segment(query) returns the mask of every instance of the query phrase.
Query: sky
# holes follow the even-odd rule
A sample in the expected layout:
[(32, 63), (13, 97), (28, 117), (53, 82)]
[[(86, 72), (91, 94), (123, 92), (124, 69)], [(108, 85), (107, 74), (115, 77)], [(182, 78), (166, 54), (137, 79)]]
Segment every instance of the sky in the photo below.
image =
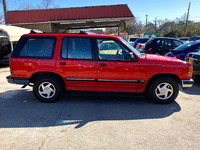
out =
[[(191, 1), (190, 10), (189, 20), (198, 21), (200, 22), (200, 0), (83, 0), (54, 0), (54, 6), (61, 8), (78, 7), (92, 6), (109, 5), (123, 4), (127, 4), (129, 8), (138, 21), (142, 21), (142, 23), (146, 23), (146, 15), (148, 15), (148, 22), (153, 22), (157, 16), (157, 20), (161, 19), (162, 21), (166, 18), (169, 20), (173, 20), (177, 18), (181, 18), (185, 13), (187, 14), (189, 3)], [(33, 1), (27, 0), (6, 0), (7, 8), (8, 11), (20, 10), (24, 5), (30, 5), (34, 7), (41, 5), (43, 0), (31, 0)], [(0, 0), (0, 14), (3, 15), (3, 7), (2, 0)]]

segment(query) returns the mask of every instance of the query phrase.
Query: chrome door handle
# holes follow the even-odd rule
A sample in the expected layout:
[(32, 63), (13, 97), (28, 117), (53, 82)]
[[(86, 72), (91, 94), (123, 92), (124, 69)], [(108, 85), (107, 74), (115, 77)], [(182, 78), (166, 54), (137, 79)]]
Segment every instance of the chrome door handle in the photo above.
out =
[(60, 62), (60, 65), (66, 65), (66, 62)]

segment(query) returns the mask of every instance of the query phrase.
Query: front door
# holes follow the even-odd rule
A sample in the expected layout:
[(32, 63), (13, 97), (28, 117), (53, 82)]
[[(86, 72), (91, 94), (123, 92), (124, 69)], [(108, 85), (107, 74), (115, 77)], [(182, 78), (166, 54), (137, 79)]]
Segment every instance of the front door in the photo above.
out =
[(131, 61), (127, 61), (126, 59), (126, 55), (131, 52), (131, 51), (126, 48), (121, 42), (117, 40), (107, 39), (97, 39), (98, 47), (98, 54), (99, 60), (97, 64), (98, 74), (98, 87), (103, 89), (100, 90), (111, 91), (132, 92), (136, 92), (140, 79), (140, 66), (137, 65), (137, 62)]

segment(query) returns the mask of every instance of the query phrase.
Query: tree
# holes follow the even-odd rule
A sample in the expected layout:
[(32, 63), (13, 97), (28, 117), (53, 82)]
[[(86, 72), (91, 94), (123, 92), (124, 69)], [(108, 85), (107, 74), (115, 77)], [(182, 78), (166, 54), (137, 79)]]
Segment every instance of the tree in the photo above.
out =
[(60, 7), (58, 5), (56, 6), (54, 5), (55, 1), (56, 0), (43, 0), (41, 4), (37, 4), (37, 6), (35, 7), (26, 2), (26, 4), (21, 5), (19, 9), (24, 10), (28, 10), (41, 9), (45, 9), (56, 8)]
[(116, 34), (118, 32), (116, 27), (109, 27), (111, 28), (106, 28), (105, 30), (105, 34)]
[(20, 8), (22, 10), (32, 10), (36, 8), (34, 7), (28, 3), (26, 1), (26, 4), (21, 5)]
[(3, 15), (0, 14), (0, 23), (1, 25), (4, 21), (2, 20), (4, 19)]
[(147, 32), (154, 33), (156, 28), (155, 24), (150, 22), (145, 26), (145, 32)]
[(43, 0), (42, 2), (43, 8), (44, 6), (46, 10), (47, 9), (54, 7), (54, 5), (53, 5), (55, 2), (55, 0)]
[(140, 20), (133, 18), (135, 19), (133, 19), (127, 23), (127, 29), (126, 30), (129, 35), (133, 34), (137, 34), (139, 37), (139, 33), (140, 34), (144, 32), (144, 26), (141, 21), (138, 21)]

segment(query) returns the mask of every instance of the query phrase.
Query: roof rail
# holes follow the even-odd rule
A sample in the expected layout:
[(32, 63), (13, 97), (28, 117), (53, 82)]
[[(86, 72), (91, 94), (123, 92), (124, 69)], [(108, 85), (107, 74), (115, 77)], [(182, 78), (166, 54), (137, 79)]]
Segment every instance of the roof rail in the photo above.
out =
[(46, 32), (42, 31), (35, 29), (31, 29), (30, 33), (44, 33)]
[(80, 33), (81, 34), (89, 34), (85, 31), (81, 30)]
[(81, 29), (80, 34), (96, 34), (96, 33), (89, 31), (82, 30)]

